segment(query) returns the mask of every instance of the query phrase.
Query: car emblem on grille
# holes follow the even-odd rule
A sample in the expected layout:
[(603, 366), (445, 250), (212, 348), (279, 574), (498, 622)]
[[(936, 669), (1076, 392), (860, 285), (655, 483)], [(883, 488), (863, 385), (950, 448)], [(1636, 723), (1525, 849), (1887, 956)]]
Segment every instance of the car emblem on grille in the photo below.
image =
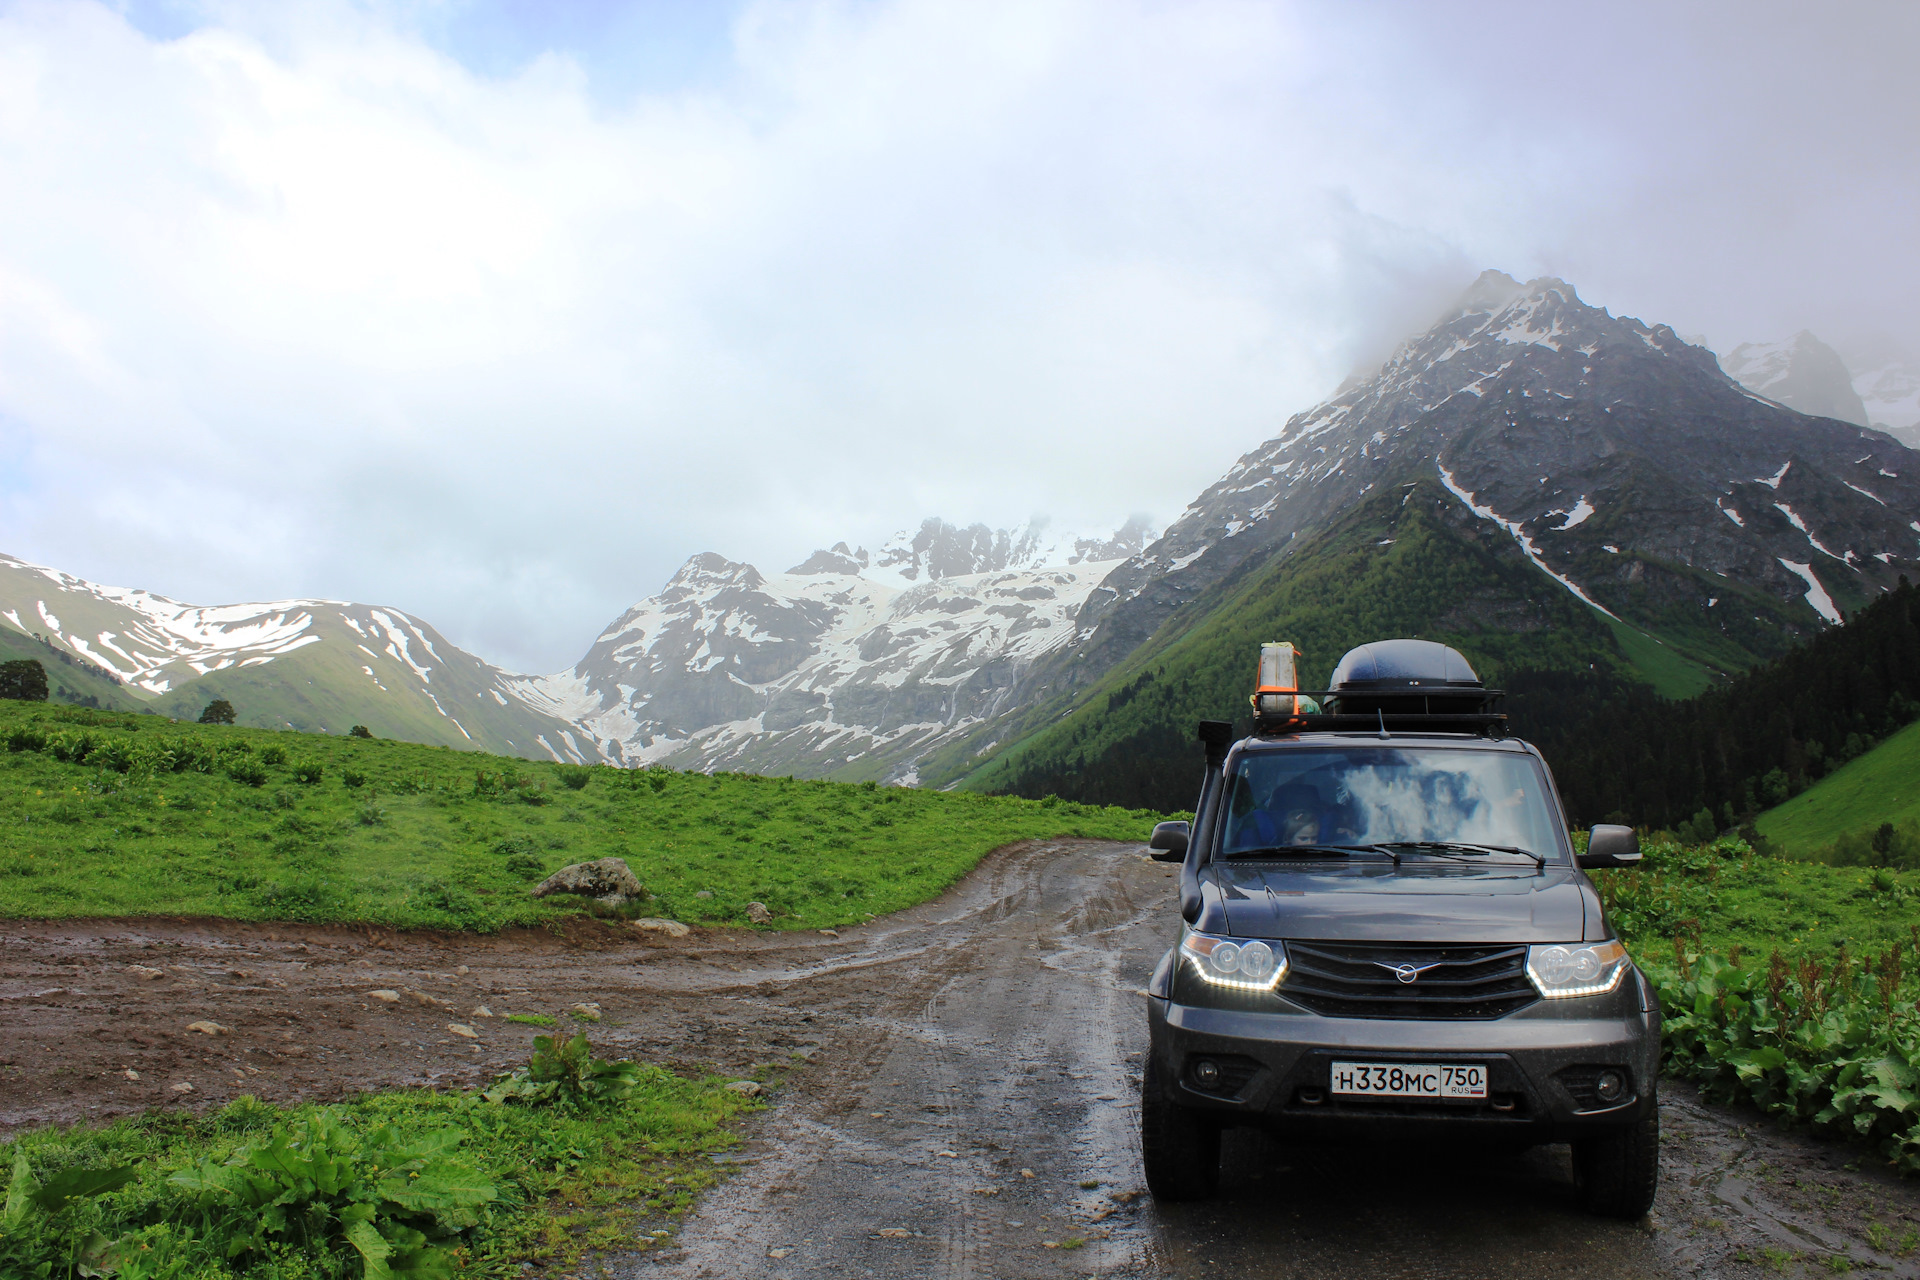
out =
[(1386, 962), (1374, 961), (1378, 966), (1387, 969), (1395, 975), (1402, 984), (1410, 984), (1416, 981), (1420, 975), (1429, 969), (1436, 967), (1442, 962), (1434, 962), (1420, 967), (1409, 963), (1390, 964)]

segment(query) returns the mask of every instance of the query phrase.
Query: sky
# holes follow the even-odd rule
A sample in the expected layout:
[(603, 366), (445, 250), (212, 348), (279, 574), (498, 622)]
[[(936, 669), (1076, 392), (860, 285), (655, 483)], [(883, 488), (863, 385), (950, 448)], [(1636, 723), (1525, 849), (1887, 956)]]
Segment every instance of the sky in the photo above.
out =
[(491, 662), (538, 673), (569, 667), (617, 614), (704, 550), (777, 571), (838, 540), (871, 546), (927, 517), (1108, 532), (1139, 511), (1164, 525), (1240, 456), (1429, 321), (1483, 268), (1567, 278), (1589, 301), (1730, 347), (1809, 328), (1837, 346), (1919, 352), (1920, 5), (1162, 2), (1158, 0), (758, 0), (563, 4), (496, 0), (0, 2), (0, 550), (106, 583), (208, 604), (312, 596), (402, 607)]

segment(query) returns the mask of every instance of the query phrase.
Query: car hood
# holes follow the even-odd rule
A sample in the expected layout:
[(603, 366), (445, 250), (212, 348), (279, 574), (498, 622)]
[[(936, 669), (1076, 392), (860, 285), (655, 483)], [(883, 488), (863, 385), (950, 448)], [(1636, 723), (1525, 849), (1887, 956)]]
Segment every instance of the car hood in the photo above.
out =
[(1294, 865), (1215, 863), (1212, 890), (1231, 936), (1287, 939), (1398, 942), (1566, 942), (1604, 936), (1597, 897), (1578, 871), (1567, 865), (1465, 864), (1423, 860), (1392, 863), (1370, 861), (1353, 863)]

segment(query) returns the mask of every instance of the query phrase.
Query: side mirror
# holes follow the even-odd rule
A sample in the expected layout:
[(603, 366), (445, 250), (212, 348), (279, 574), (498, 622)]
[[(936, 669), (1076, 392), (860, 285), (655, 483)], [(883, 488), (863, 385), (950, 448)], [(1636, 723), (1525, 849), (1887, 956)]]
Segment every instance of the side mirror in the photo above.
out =
[(1190, 827), (1187, 821), (1170, 821), (1157, 824), (1152, 833), (1148, 847), (1150, 857), (1158, 861), (1169, 862), (1183, 860), (1188, 848)]
[(1642, 859), (1636, 832), (1631, 826), (1600, 824), (1593, 827), (1586, 852), (1578, 857), (1578, 863), (1583, 868), (1616, 868), (1636, 866)]

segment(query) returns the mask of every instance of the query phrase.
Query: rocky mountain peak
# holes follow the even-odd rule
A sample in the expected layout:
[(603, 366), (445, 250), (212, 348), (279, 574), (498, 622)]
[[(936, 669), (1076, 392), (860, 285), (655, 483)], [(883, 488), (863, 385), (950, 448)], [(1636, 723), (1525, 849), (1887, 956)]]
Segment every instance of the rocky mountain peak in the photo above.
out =
[(1722, 369), (1743, 386), (1774, 401), (1813, 416), (1833, 418), (1865, 426), (1871, 420), (1849, 370), (1838, 352), (1804, 329), (1781, 342), (1741, 344), (1719, 359)]
[(1278, 435), (1245, 454), (1151, 545), (1125, 562), (1090, 597), (1079, 624), (1091, 637), (1076, 656), (1078, 679), (1093, 678), (1255, 554), (1280, 554), (1383, 486), (1436, 479), (1470, 518), (1497, 528), (1551, 582), (1604, 612), (1626, 618), (1654, 595), (1711, 623), (1729, 578), (1756, 592), (1773, 616), (1755, 627), (1794, 634), (1830, 622), (1913, 566), (1920, 496), (1906, 450), (1876, 434), (1792, 411), (1735, 383), (1708, 352), (1663, 325), (1617, 316), (1583, 301), (1569, 283), (1549, 276), (1523, 283), (1488, 271), (1429, 329), (1408, 339), (1370, 376), (1348, 382), (1328, 400), (1290, 418)]

